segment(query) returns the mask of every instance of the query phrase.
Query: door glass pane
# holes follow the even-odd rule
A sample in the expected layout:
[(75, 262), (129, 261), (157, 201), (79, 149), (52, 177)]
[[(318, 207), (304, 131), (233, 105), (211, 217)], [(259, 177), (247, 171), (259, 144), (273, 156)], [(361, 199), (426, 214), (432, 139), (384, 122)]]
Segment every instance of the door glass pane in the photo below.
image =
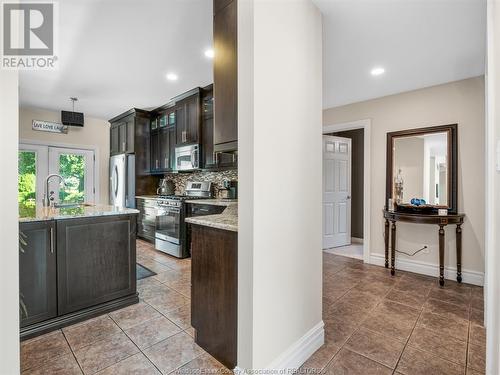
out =
[(31, 216), (33, 211), (35, 210), (36, 196), (36, 152), (32, 151), (19, 151), (18, 156), (18, 197), (20, 217), (24, 217)]
[(60, 154), (59, 159), (59, 173), (64, 179), (64, 186), (61, 184), (59, 188), (59, 199), (61, 203), (83, 203), (85, 199), (84, 187), (85, 189), (85, 158), (83, 155), (69, 154)]

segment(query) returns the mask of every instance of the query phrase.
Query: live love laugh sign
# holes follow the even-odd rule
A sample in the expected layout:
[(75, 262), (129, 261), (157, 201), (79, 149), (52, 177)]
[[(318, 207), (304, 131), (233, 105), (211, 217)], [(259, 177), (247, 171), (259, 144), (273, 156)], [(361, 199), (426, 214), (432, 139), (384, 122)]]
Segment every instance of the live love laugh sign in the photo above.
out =
[(68, 131), (68, 126), (58, 123), (45, 121), (37, 120), (33, 120), (32, 123), (32, 129), (38, 131), (66, 134)]

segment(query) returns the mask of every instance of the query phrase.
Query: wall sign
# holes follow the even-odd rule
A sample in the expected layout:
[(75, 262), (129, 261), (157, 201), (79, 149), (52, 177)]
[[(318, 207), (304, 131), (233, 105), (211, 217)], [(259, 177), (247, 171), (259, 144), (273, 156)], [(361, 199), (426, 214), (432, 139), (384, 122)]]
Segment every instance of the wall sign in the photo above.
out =
[(68, 126), (64, 125), (60, 123), (51, 122), (38, 120), (33, 120), (32, 123), (32, 129), (37, 131), (41, 131), (57, 133), (66, 134), (68, 131)]

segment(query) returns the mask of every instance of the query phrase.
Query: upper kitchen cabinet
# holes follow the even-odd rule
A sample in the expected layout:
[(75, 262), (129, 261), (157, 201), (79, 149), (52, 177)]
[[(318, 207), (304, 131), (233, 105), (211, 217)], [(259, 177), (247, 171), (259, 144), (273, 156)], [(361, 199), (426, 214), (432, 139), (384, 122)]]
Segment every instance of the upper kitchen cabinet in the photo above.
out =
[(176, 135), (176, 109), (172, 102), (155, 110), (151, 120), (151, 173), (158, 174), (174, 170)]
[(149, 111), (134, 108), (126, 112), (109, 120), (111, 125), (110, 132), (110, 152), (111, 156), (123, 153), (135, 153), (135, 169), (136, 175), (142, 176), (149, 175), (151, 167), (150, 164), (151, 159), (150, 154), (150, 119), (151, 115)]
[(176, 139), (176, 145), (180, 145), (196, 143), (200, 143), (201, 111), (201, 88), (196, 88), (173, 99), (175, 103), (175, 115)]
[(213, 26), (214, 40), (214, 130), (213, 139), (215, 152), (231, 152), (237, 150), (238, 131), (237, 130), (237, 0), (214, 0), (214, 22)]
[(214, 131), (213, 110), (213, 84), (203, 88), (202, 93), (202, 116), (201, 137), (202, 141), (201, 148), (201, 164), (204, 169), (211, 169), (216, 167), (215, 162), (214, 148), (213, 135)]

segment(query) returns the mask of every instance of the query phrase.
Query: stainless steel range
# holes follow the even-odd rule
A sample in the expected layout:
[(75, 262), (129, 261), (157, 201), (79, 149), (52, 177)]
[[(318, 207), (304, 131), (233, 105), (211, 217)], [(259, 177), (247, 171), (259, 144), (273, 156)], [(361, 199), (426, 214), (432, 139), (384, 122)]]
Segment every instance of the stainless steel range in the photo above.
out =
[(186, 188), (186, 195), (176, 195), (158, 196), (156, 200), (155, 241), (155, 248), (160, 251), (164, 252), (179, 258), (184, 258), (190, 256), (189, 249), (187, 245), (187, 229), (184, 220), (186, 216), (186, 205), (184, 201), (194, 199), (206, 199), (212, 197), (212, 189), (211, 182), (188, 182)]

